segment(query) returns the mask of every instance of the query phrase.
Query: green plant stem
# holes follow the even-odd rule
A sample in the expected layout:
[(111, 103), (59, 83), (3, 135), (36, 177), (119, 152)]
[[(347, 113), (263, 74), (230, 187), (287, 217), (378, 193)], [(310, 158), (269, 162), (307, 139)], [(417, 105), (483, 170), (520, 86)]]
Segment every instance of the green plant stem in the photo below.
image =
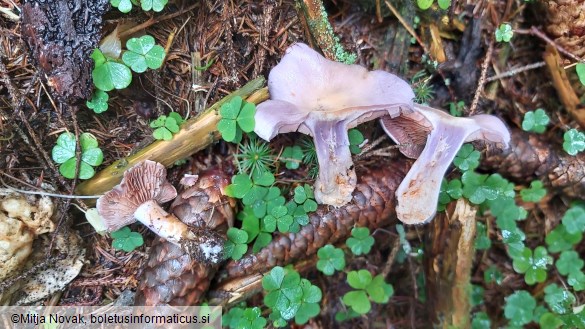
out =
[(228, 101), (235, 96), (248, 97), (248, 101), (258, 103), (268, 98), (268, 90), (264, 88), (265, 80), (262, 76), (249, 82), (238, 90), (223, 98), (196, 117), (186, 121), (181, 127), (180, 131), (174, 135), (172, 140), (166, 141), (156, 141), (130, 156), (117, 160), (109, 166), (78, 186), (75, 191), (78, 195), (99, 195), (108, 191), (121, 181), (124, 171), (144, 160), (151, 160), (159, 162), (168, 167), (173, 165), (175, 161), (185, 158), (203, 149), (219, 139), (220, 135), (217, 130), (217, 124), (221, 118), (217, 112), (222, 104)]

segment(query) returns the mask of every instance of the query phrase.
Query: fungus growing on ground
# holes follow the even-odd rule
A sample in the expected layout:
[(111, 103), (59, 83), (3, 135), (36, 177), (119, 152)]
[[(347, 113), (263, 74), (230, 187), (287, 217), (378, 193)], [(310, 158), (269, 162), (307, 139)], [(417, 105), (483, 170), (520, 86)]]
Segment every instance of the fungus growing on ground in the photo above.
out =
[(356, 185), (356, 177), (352, 162), (347, 130), (361, 123), (386, 115), (393, 117), (412, 112), (414, 93), (407, 83), (395, 75), (382, 71), (369, 71), (358, 65), (348, 65), (328, 60), (305, 44), (297, 43), (289, 48), (278, 65), (271, 70), (268, 81), (268, 86), (271, 99), (257, 105), (255, 133), (269, 142), (276, 134), (297, 131), (312, 136), (315, 144), (319, 165), (319, 174), (315, 184), (315, 198), (320, 203), (336, 206), (341, 206), (349, 202)]
[(187, 225), (171, 214), (162, 209), (160, 205), (175, 198), (177, 194), (176, 189), (166, 181), (166, 168), (161, 164), (153, 161), (145, 160), (125, 172), (122, 182), (97, 200), (97, 208), (106, 225), (108, 232), (115, 231), (138, 220), (159, 236), (179, 246), (187, 251), (195, 258), (203, 262), (216, 263), (220, 261), (223, 247), (216, 239), (208, 239), (203, 235), (198, 234)]
[[(430, 221), (436, 212), (441, 184), (446, 171), (461, 147), (464, 143), (480, 139), (496, 143), (506, 148), (510, 139), (510, 134), (501, 120), (494, 116), (488, 115), (477, 115), (470, 117), (460, 118), (451, 116), (442, 111), (425, 106), (416, 104), (415, 108), (417, 116), (407, 114), (399, 118), (386, 117), (381, 119), (382, 125), (387, 134), (398, 144), (412, 144), (400, 149), (407, 157), (418, 158), (396, 191), (398, 204), (396, 210), (398, 219), (407, 224), (421, 224)], [(422, 150), (423, 136), (426, 136), (426, 144)], [(425, 120), (420, 120), (419, 114), (423, 116)]]

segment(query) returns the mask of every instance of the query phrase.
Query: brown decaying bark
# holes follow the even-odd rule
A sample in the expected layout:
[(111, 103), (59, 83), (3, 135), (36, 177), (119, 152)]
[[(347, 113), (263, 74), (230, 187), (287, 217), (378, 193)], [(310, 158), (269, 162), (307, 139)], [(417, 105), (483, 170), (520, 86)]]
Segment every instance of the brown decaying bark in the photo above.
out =
[(70, 104), (88, 99), (92, 93), (91, 80), (91, 72), (93, 64), (90, 55), (97, 46), (100, 39), (103, 22), (102, 17), (110, 7), (108, 0), (85, 1), (57, 0), (53, 1), (39, 0), (29, 0), (24, 3), (22, 10), (22, 36), (31, 51), (32, 56), (55, 97)]
[(437, 328), (469, 328), (471, 323), (469, 317), (471, 309), (469, 295), (471, 270), (475, 251), (474, 247), (476, 224), (475, 218), (476, 214), (476, 209), (463, 199), (458, 199), (454, 211), (441, 212), (436, 216), (427, 232), (429, 242), (426, 246), (425, 257), (425, 268), (427, 283), (427, 288)]
[[(149, 259), (143, 272), (142, 277), (135, 299), (135, 305), (198, 305), (206, 292), (219, 264), (205, 264), (197, 261), (181, 248), (171, 243), (158, 238), (150, 250)], [(223, 195), (223, 188), (229, 184), (229, 176), (224, 172), (217, 170), (201, 173), (195, 185), (185, 190), (178, 196), (170, 207), (170, 211), (184, 222), (203, 231), (202, 235), (214, 231), (224, 236), (227, 228), (233, 224), (233, 200)]]
[(396, 221), (395, 212), (396, 205), (394, 192), (404, 177), (409, 167), (405, 160), (385, 163), (383, 167), (358, 170), (359, 182), (353, 194), (354, 198), (349, 204), (339, 208), (330, 208), (322, 206), (314, 213), (310, 215), (310, 223), (302, 228), (300, 232), (279, 235), (265, 248), (255, 254), (251, 254), (238, 261), (231, 261), (225, 266), (226, 270), (222, 272), (222, 277), (228, 276), (230, 279), (253, 273), (263, 272), (275, 266), (289, 264), (300, 259), (304, 259), (316, 253), (319, 248), (327, 244), (334, 244), (345, 240), (350, 234), (351, 230), (354, 226), (367, 227), (373, 229), (387, 226)]
[(585, 1), (581, 0), (549, 0), (543, 1), (547, 14), (548, 24), (546, 28), (547, 32), (556, 38), (555, 42), (576, 55), (582, 57), (585, 53)]
[(524, 182), (530, 181), (536, 178), (540, 179), (547, 185), (569, 197), (582, 198), (585, 194), (585, 154), (581, 153), (575, 156), (568, 155), (559, 145), (552, 144), (541, 136), (536, 134), (524, 132), (518, 129), (511, 129), (512, 140), (508, 149), (499, 154), (489, 155), (482, 162), (482, 168), (488, 170), (494, 170), (511, 179)]

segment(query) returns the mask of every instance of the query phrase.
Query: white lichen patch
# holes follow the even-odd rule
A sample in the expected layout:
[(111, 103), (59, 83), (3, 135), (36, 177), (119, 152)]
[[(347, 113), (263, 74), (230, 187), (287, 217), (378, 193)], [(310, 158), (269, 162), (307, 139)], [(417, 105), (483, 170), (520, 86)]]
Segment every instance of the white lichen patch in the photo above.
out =
[(203, 254), (205, 259), (214, 264), (219, 262), (221, 259), (221, 255), (223, 248), (219, 245), (212, 242), (205, 242), (200, 245), (200, 248)]

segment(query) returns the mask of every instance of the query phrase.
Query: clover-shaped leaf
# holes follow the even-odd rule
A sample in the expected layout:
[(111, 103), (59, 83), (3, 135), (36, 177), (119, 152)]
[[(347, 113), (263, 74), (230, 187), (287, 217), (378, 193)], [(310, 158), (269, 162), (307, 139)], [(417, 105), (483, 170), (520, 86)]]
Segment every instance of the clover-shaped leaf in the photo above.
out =
[(156, 69), (161, 67), (165, 56), (164, 47), (155, 44), (155, 39), (149, 35), (145, 35), (139, 38), (132, 38), (127, 41), (126, 46), (128, 50), (122, 55), (122, 59), (125, 64), (131, 68), (134, 72), (139, 73), (145, 72), (147, 68)]
[(379, 275), (373, 278), (370, 272), (366, 270), (348, 272), (347, 281), (351, 287), (358, 290), (348, 292), (343, 296), (342, 301), (356, 312), (360, 314), (366, 314), (371, 308), (371, 300), (377, 303), (386, 303), (393, 293), (393, 289), (392, 286), (384, 282), (382, 275)]
[(545, 294), (544, 300), (552, 311), (557, 314), (567, 314), (572, 311), (572, 307), (576, 300), (574, 295), (568, 291), (560, 287), (557, 284), (553, 283), (546, 286), (544, 290)]
[(249, 133), (253, 131), (255, 126), (255, 121), (254, 119), (256, 111), (256, 108), (254, 104), (249, 102), (244, 102), (244, 104), (236, 119), (237, 124), (244, 132)]
[(278, 187), (274, 186), (268, 188), (266, 195), (262, 199), (254, 201), (250, 206), (252, 210), (254, 215), (259, 218), (264, 217), (269, 210), (275, 207), (284, 205), (285, 201), (284, 197), (282, 196), (281, 191)]
[(347, 245), (350, 249), (354, 255), (358, 256), (360, 255), (369, 253), (374, 243), (374, 237), (370, 236), (370, 232), (368, 228), (364, 227), (357, 227), (352, 229), (352, 236), (347, 239)]
[(318, 270), (322, 272), (326, 275), (332, 275), (336, 270), (341, 271), (345, 266), (345, 259), (344, 254), (342, 249), (336, 248), (333, 245), (329, 244), (319, 249), (317, 254), (319, 259), (316, 266)]
[(522, 129), (526, 131), (530, 131), (538, 133), (544, 133), (545, 130), (550, 121), (550, 119), (546, 113), (543, 109), (538, 109), (535, 111), (530, 111), (525, 113), (524, 118), (522, 124)]
[(240, 316), (238, 320), (239, 320), (237, 324), (234, 328), (239, 329), (239, 328), (254, 329), (261, 329), (265, 328), (267, 321), (261, 314), (261, 311), (259, 307), (255, 307), (253, 308), (248, 308), (244, 309)]
[(107, 110), (108, 108), (108, 103), (109, 97), (107, 93), (102, 90), (97, 89), (93, 94), (91, 99), (86, 102), (86, 106), (91, 109), (96, 113), (101, 113)]
[(142, 10), (147, 11), (151, 10), (151, 9), (156, 12), (159, 12), (163, 10), (165, 6), (168, 2), (168, 0), (141, 0), (140, 2)]
[(225, 188), (225, 192), (228, 196), (240, 199), (242, 198), (249, 192), (253, 185), (253, 183), (249, 176), (243, 174), (239, 174), (232, 177), (232, 183)]
[(280, 315), (283, 319), (288, 320), (293, 319), (301, 305), (301, 301), (303, 296), (303, 290), (300, 284), (300, 277), (298, 273), (294, 271), (286, 271), (281, 267), (277, 266), (272, 269), (270, 273), (262, 279), (262, 287), (268, 292), (264, 298), (264, 303), (269, 307), (280, 312)]
[(581, 232), (585, 232), (585, 207), (582, 203), (577, 203), (572, 205), (565, 213), (562, 219), (562, 223), (565, 227), (568, 233), (572, 234)]
[(237, 214), (237, 218), (242, 221), (242, 230), (246, 231), (248, 238), (246, 244), (252, 242), (260, 232), (260, 222), (259, 218), (255, 216), (254, 211), (247, 205), (244, 209)]
[(493, 216), (496, 217), (496, 226), (501, 230), (507, 230), (514, 231), (517, 227), (516, 221), (525, 219), (527, 216), (527, 211), (523, 208), (518, 206), (513, 198), (509, 197), (501, 196), (493, 200), (488, 200), (485, 204), (490, 210)]
[(305, 184), (302, 186), (297, 186), (294, 191), (294, 201), (298, 204), (303, 206), (305, 212), (312, 212), (316, 210), (318, 206), (314, 198), (314, 193), (311, 186)]
[(225, 251), (226, 257), (230, 257), (234, 260), (241, 259), (243, 255), (244, 255), (248, 248), (247, 244), (248, 240), (248, 235), (246, 231), (232, 227), (227, 230), (227, 237), (228, 239), (225, 243)]
[(557, 260), (555, 265), (560, 274), (565, 276), (571, 273), (576, 272), (580, 272), (582, 267), (584, 266), (584, 261), (580, 257), (580, 256), (576, 251), (572, 250), (566, 250), (561, 253), (558, 260)]
[(287, 146), (282, 153), (281, 156), (280, 160), (285, 162), (286, 168), (289, 169), (298, 169), (300, 164), (302, 161), (304, 155), (300, 146)]
[(548, 265), (552, 264), (552, 257), (549, 256), (546, 248), (539, 246), (533, 251), (526, 247), (522, 252), (513, 259), (513, 267), (516, 272), (525, 274), (525, 282), (530, 285), (534, 284), (537, 282), (545, 282), (547, 275), (547, 270)]
[(568, 277), (567, 282), (570, 286), (572, 286), (575, 291), (581, 291), (585, 290), (585, 274), (581, 271), (574, 271), (569, 273)]
[(272, 236), (270, 233), (264, 232), (260, 232), (256, 238), (255, 242), (252, 249), (254, 253), (256, 253), (269, 244), (272, 240)]
[(366, 292), (363, 290), (357, 290), (355, 291), (351, 291), (345, 294), (342, 299), (343, 303), (359, 314), (365, 314), (369, 312), (371, 308), (371, 303), (368, 298)]
[(575, 245), (579, 243), (582, 239), (582, 232), (569, 233), (566, 228), (563, 224), (559, 224), (556, 228), (551, 231), (545, 238), (545, 241), (548, 246), (549, 250), (554, 253), (563, 251), (571, 249)]
[(480, 152), (474, 149), (473, 145), (469, 144), (464, 144), (458, 152), (456, 156), (453, 161), (454, 165), (456, 166), (463, 172), (477, 168), (479, 166)]
[(117, 62), (104, 56), (99, 49), (95, 49), (92, 54), (95, 64), (95, 66), (92, 72), (92, 78), (94, 83), (97, 88), (106, 92), (115, 89), (124, 89), (132, 82), (132, 74), (129, 68), (125, 65)]
[(350, 150), (352, 154), (357, 154), (361, 153), (360, 144), (361, 146), (365, 139), (362, 133), (357, 129), (350, 129), (348, 132), (348, 137), (350, 144)]
[(309, 217), (303, 206), (298, 206), (295, 202), (291, 200), (285, 205), (288, 209), (288, 214), (292, 215), (293, 221), (289, 229), (289, 232), (296, 233), (300, 231), (300, 227), (307, 225), (309, 222)]
[(511, 324), (517, 326), (521, 326), (530, 322), (533, 320), (533, 314), (536, 307), (536, 301), (527, 291), (521, 290), (512, 294), (505, 298), (506, 303), (504, 309), (504, 314), (507, 319), (509, 319)]
[(438, 211), (444, 210), (446, 205), (450, 203), (453, 199), (454, 200), (461, 198), (462, 194), (462, 184), (460, 180), (456, 179), (449, 181), (443, 179), (440, 189), (439, 198), (439, 202)]
[[(76, 140), (73, 134), (67, 132), (62, 134), (58, 137), (56, 145), (52, 151), (52, 157), (55, 162), (62, 164), (59, 168), (60, 173), (65, 177), (71, 179), (75, 178), (75, 173), (77, 162), (75, 155), (76, 149)], [(98, 143), (96, 138), (92, 134), (86, 133), (80, 134), (81, 158), (81, 162), (79, 165), (79, 179), (89, 179), (96, 173), (92, 166), (99, 166), (103, 161), (103, 154), (102, 150), (98, 148)]]
[(266, 216), (262, 219), (263, 226), (265, 232), (274, 232), (277, 226), (280, 232), (287, 232), (293, 222), (293, 218), (288, 212), (288, 208), (285, 206), (278, 206), (271, 209), (270, 214)]
[(568, 154), (572, 155), (576, 155), (576, 154), (585, 150), (585, 134), (575, 129), (571, 129), (563, 134), (564, 139), (563, 148)]
[(370, 272), (366, 270), (360, 270), (358, 271), (353, 271), (349, 272), (347, 277), (347, 281), (352, 288), (357, 289), (366, 289), (366, 288), (372, 281), (372, 276)]
[(156, 128), (153, 132), (153, 137), (158, 140), (171, 140), (173, 135), (180, 130), (179, 126), (184, 120), (179, 114), (175, 112), (171, 112), (168, 116), (162, 115), (150, 123), (150, 127)]
[(143, 245), (144, 241), (142, 236), (137, 232), (132, 232), (129, 227), (124, 227), (119, 230), (111, 233), (112, 240), (112, 247), (117, 250), (122, 250), (128, 252), (132, 251), (138, 247)]
[(543, 184), (540, 180), (536, 180), (531, 182), (530, 187), (522, 190), (520, 192), (523, 201), (528, 202), (538, 202), (545, 196), (547, 192), (545, 188), (543, 188)]
[(317, 286), (313, 285), (306, 279), (302, 279), (300, 284), (303, 294), (301, 300), (301, 304), (295, 316), (295, 323), (302, 325), (308, 322), (309, 319), (318, 315), (320, 311), (320, 307), (318, 303), (321, 301), (322, 296), (322, 292)]
[(525, 248), (523, 242), (525, 239), (525, 235), (523, 231), (516, 226), (505, 229), (501, 229), (502, 240), (508, 248), (508, 252), (511, 257), (514, 258), (522, 254)]
[(382, 274), (378, 274), (380, 275), (375, 276), (370, 283), (366, 288), (366, 291), (371, 300), (377, 303), (387, 303), (390, 297), (394, 294), (394, 290), (392, 285), (388, 284), (385, 282)]
[(75, 156), (76, 146), (76, 142), (75, 135), (71, 133), (62, 133), (58, 138), (56, 142), (56, 146), (52, 150), (52, 157), (54, 161), (60, 164), (64, 163), (71, 158)]
[(111, 5), (116, 8), (118, 8), (119, 11), (123, 13), (127, 13), (131, 11), (132, 7), (132, 3), (131, 0), (110, 0)]
[(511, 25), (507, 23), (503, 23), (496, 29), (495, 33), (495, 37), (497, 42), (509, 42), (513, 36), (513, 31)]
[(254, 103), (245, 102), (240, 96), (236, 96), (225, 103), (221, 105), (219, 112), (221, 118), (217, 126), (218, 131), (222, 134), (223, 139), (229, 142), (240, 143), (242, 136), (242, 131), (249, 132), (253, 131), (255, 124), (254, 118), (256, 110)]
[(563, 319), (562, 319), (557, 315), (550, 312), (546, 312), (540, 316), (538, 320), (538, 323), (542, 329), (554, 329), (561, 328), (564, 323)]
[(514, 185), (510, 183), (499, 174), (485, 175), (481, 175), (471, 171), (466, 171), (461, 178), (463, 185), (463, 195), (471, 202), (475, 204), (480, 204), (488, 200), (494, 200), (500, 196), (509, 197), (513, 197), (515, 193), (514, 190)]

